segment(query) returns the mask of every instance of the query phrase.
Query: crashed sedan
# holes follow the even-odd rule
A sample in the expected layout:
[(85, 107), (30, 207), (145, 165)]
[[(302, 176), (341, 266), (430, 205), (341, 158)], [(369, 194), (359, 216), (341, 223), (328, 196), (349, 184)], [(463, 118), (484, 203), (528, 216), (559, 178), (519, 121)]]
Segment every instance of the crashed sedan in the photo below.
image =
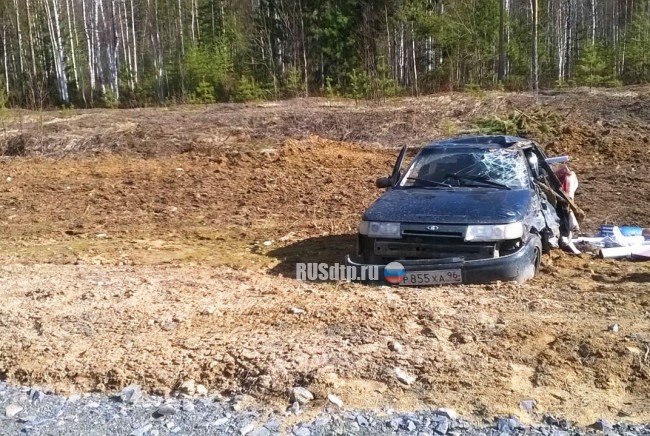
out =
[[(431, 285), (453, 283), (482, 283), (500, 280), (524, 282), (539, 272), (542, 253), (558, 246), (570, 247), (571, 235), (578, 227), (576, 216), (580, 214), (566, 188), (566, 180), (562, 180), (538, 144), (528, 139), (505, 136), (468, 136), (435, 142), (421, 148), (406, 169), (401, 170), (408, 150), (405, 146), (401, 151), (391, 176), (377, 179), (377, 187), (387, 189), (364, 213), (359, 228), (357, 254), (346, 258), (347, 265), (356, 267), (378, 265), (387, 283), (403, 285)], [(565, 166), (560, 173), (568, 174)]]

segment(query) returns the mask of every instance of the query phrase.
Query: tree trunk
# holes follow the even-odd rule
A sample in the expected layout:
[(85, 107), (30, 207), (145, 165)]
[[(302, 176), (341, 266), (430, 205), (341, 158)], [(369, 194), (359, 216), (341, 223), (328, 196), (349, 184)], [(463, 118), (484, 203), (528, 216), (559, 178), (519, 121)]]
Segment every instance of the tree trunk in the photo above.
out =
[(6, 21), (3, 26), (3, 39), (2, 37), (3, 45), (4, 71), (5, 75), (5, 81), (4, 85), (7, 96), (8, 98), (10, 94), (8, 59), (8, 51), (6, 41), (7, 43), (6, 30)]
[[(80, 50), (79, 35), (78, 35), (76, 15), (74, 3), (72, 5), (72, 18), (74, 33), (75, 46), (77, 50)], [(80, 90), (82, 98), (86, 105), (86, 92), (84, 82), (84, 75), (79, 73), (79, 83), (77, 84), (78, 90)]]
[(164, 66), (164, 62), (163, 58), (158, 15), (158, 2), (159, 1), (155, 0), (154, 9), (155, 7), (155, 25), (156, 29), (155, 38), (155, 43), (157, 55), (155, 58), (156, 70), (156, 74), (158, 86), (159, 101), (164, 101), (165, 97), (165, 90), (163, 86), (163, 80), (165, 73)]
[(211, 0), (211, 19), (212, 37), (212, 41), (215, 42), (216, 40), (215, 20), (215, 16), (214, 1), (216, 0)]
[(33, 23), (30, 4), (30, 0), (26, 0), (26, 4), (28, 24), (28, 28), (29, 32), (28, 33), (30, 46), (32, 66), (32, 80), (36, 80), (37, 73), (36, 64), (35, 50), (33, 34)]
[(538, 30), (539, 25), (538, 16), (538, 0), (530, 0), (531, 5), (531, 9), (533, 29), (532, 57), (532, 70), (531, 68), (532, 82), (533, 90), (538, 94), (539, 88), (539, 68), (538, 45)]
[(95, 56), (94, 68), (96, 69), (96, 78), (99, 82), (102, 96), (106, 96), (106, 87), (103, 68), (102, 52), (100, 42), (100, 34), (99, 25), (100, 21), (99, 16), (101, 11), (102, 16), (101, 23), (105, 22), (103, 15), (103, 5), (102, 0), (93, 0), (94, 7), (93, 26), (93, 49)]
[(299, 0), (299, 8), (301, 29), (302, 45), (302, 50), (304, 70), (304, 83), (305, 97), (309, 97), (309, 89), (307, 52), (305, 31), (304, 22), (304, 17), (301, 0)]
[(591, 43), (595, 45), (596, 37), (596, 0), (591, 0)]
[(195, 25), (195, 0), (190, 0), (191, 18), (191, 30), (192, 46), (196, 46)]
[(132, 43), (133, 55), (133, 76), (135, 84), (138, 84), (138, 66), (137, 47), (137, 43), (135, 25), (134, 8), (133, 4), (133, 0), (130, 0), (131, 18)]
[(58, 0), (52, 0), (52, 11), (50, 11), (50, 7), (47, 0), (45, 4), (48, 17), (48, 26), (50, 30), (52, 49), (54, 59), (55, 71), (57, 78), (57, 84), (61, 101), (66, 104), (69, 103), (68, 86), (66, 71), (65, 57), (64, 50), (60, 28), (58, 5)]
[(24, 71), (23, 48), (21, 27), (20, 10), (17, 0), (14, 0), (14, 4), (16, 19), (16, 29), (18, 42), (18, 46), (19, 54), (18, 52), (20, 71), (21, 76)]
[[(110, 84), (115, 100), (118, 101), (120, 96), (119, 89), (119, 47), (121, 43), (120, 36), (118, 30), (118, 26), (115, 21), (120, 19), (119, 14), (119, 9), (117, 9), (115, 5), (115, 0), (111, 0), (111, 17), (109, 31), (109, 39), (110, 43), (108, 52), (109, 58), (109, 78)], [(116, 16), (116, 9), (118, 13)]]
[(185, 52), (184, 38), (183, 29), (182, 15), (181, 0), (177, 0), (178, 12), (178, 24), (180, 40), (181, 50), (181, 55), (184, 56)]
[(73, 68), (73, 73), (76, 87), (79, 88), (79, 80), (77, 67), (76, 60), (76, 47), (75, 42), (73, 37), (74, 33), (73, 32), (71, 15), (70, 6), (70, 0), (66, 0), (66, 10), (68, 29), (68, 38), (70, 46), (71, 57)]
[(82, 6), (83, 21), (84, 27), (84, 32), (86, 37), (88, 66), (90, 82), (90, 96), (91, 106), (93, 103), (93, 96), (96, 85), (95, 70), (95, 60), (94, 45), (92, 41), (93, 37), (92, 35), (92, 31), (89, 27), (88, 22), (92, 20), (92, 18), (88, 16), (86, 8), (86, 0), (81, 0)]
[(498, 80), (501, 84), (504, 80), (505, 76), (505, 40), (504, 30), (505, 12), (505, 6), (504, 4), (505, 0), (499, 0), (499, 31), (498, 42), (499, 46), (498, 50), (499, 54), (498, 61)]
[[(506, 48), (509, 47), (510, 41), (510, 30), (509, 19), (505, 25), (505, 44)], [(504, 68), (505, 76), (508, 77), (510, 72), (510, 62), (508, 57), (506, 56)], [(510, 0), (505, 0), (505, 9), (508, 20), (511, 12), (510, 8), (511, 8)]]
[[(390, 33), (390, 27), (389, 22), (387, 5), (385, 5), (385, 19), (386, 33), (387, 59), (387, 63), (390, 67), (394, 65), (393, 62), (391, 55), (391, 47), (392, 43)], [(393, 74), (393, 68), (391, 68), (391, 74)]]
[(419, 95), (418, 80), (417, 60), (416, 51), (415, 33), (414, 28), (414, 24), (412, 21), (412, 30), (411, 28), (412, 34), (412, 49), (413, 65), (414, 79), (414, 83), (415, 95), (417, 96)]
[(405, 67), (405, 57), (404, 34), (404, 24), (402, 21), (400, 28), (400, 33), (399, 56), (399, 62), (398, 60), (399, 68), (399, 74), (400, 82), (403, 86), (404, 82), (405, 73), (404, 75)]

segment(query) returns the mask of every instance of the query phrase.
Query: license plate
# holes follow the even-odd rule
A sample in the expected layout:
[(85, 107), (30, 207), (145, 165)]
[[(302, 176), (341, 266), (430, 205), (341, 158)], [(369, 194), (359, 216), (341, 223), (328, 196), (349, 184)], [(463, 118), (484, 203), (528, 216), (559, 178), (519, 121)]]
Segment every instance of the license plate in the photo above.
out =
[(420, 286), (435, 285), (457, 283), (462, 283), (462, 274), (460, 269), (450, 269), (446, 270), (426, 271), (407, 271), (403, 281), (399, 284), (403, 286)]

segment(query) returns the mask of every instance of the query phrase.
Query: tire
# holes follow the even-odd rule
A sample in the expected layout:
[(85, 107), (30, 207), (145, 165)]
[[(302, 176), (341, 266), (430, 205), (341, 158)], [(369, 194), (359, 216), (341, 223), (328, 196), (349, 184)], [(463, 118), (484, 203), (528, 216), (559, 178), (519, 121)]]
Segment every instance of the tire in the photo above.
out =
[(529, 280), (535, 277), (538, 273), (540, 269), (541, 264), (542, 250), (542, 242), (540, 236), (536, 234), (531, 234), (529, 243), (533, 243), (533, 252), (534, 250), (533, 258), (531, 262), (520, 274), (517, 279), (517, 283), (524, 283)]
[[(550, 239), (552, 235), (550, 230), (545, 230), (541, 239), (542, 241), (542, 253), (545, 254), (549, 254), (554, 247), (551, 245)], [(559, 241), (559, 236), (558, 239)]]

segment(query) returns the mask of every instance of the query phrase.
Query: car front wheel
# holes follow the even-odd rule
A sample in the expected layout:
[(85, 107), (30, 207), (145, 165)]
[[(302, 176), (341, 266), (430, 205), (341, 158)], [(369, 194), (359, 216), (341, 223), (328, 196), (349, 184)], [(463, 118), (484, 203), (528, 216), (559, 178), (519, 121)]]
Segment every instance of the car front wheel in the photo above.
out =
[(536, 234), (530, 236), (529, 244), (532, 244), (533, 248), (533, 254), (531, 259), (531, 263), (522, 270), (517, 278), (517, 282), (523, 283), (531, 279), (536, 276), (539, 271), (541, 265), (542, 247), (542, 242), (540, 236)]

